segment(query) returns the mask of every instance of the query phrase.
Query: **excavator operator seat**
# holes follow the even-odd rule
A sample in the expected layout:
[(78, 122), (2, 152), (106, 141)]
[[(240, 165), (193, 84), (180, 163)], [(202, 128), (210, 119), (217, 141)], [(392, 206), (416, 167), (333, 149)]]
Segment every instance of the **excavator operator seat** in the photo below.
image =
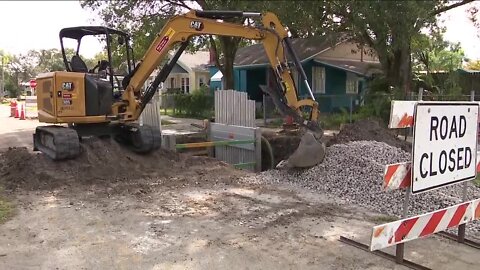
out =
[(71, 60), (70, 64), (73, 72), (77, 72), (88, 73), (88, 68), (86, 64), (81, 58), (80, 56), (76, 55), (74, 55)]

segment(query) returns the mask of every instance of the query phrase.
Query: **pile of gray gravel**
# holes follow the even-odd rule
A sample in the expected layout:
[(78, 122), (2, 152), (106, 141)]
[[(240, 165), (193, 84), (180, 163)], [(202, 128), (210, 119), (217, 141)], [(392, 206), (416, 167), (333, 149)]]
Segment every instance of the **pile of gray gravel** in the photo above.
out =
[[(385, 165), (411, 160), (411, 154), (382, 142), (372, 141), (356, 141), (343, 144), (333, 145), (327, 148), (327, 154), (323, 163), (305, 170), (289, 170), (282, 168), (264, 172), (245, 180), (256, 183), (285, 183), (321, 192), (334, 199), (340, 199), (345, 202), (363, 206), (375, 211), (391, 216), (400, 217), (403, 211), (403, 203), (405, 196), (405, 190), (386, 191), (382, 189), (383, 176)], [(444, 208), (461, 202), (462, 190), (462, 183), (448, 187), (445, 187), (428, 192), (411, 196), (409, 207), (409, 216), (420, 214)], [(468, 199), (480, 198), (480, 189), (469, 183), (468, 194)], [(480, 224), (476, 223), (467, 226), (467, 228), (480, 231)]]

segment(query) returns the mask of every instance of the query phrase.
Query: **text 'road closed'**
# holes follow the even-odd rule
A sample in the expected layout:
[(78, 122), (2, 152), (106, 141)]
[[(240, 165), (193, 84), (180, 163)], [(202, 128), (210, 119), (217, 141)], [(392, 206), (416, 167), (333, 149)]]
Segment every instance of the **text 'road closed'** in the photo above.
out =
[(478, 104), (473, 103), (461, 104), (443, 104), (419, 103), (416, 110), (414, 130), (412, 192), (416, 193), (465, 180), (470, 180), (476, 176), (477, 127), (478, 119)]

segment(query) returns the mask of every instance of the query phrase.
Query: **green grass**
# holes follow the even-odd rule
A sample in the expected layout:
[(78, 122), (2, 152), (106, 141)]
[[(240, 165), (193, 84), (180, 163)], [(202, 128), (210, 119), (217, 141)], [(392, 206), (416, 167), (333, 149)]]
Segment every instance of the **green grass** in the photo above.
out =
[(205, 112), (200, 115), (189, 115), (182, 113), (178, 113), (178, 111), (174, 112), (173, 109), (169, 109), (165, 110), (166, 109), (161, 109), (160, 112), (161, 114), (166, 115), (177, 118), (186, 118), (202, 120), (210, 118), (213, 116), (213, 111), (211, 112)]
[(476, 178), (473, 180), (473, 184), (477, 187), (480, 187), (480, 175), (477, 174)]
[(7, 201), (2, 198), (0, 198), (0, 223), (2, 223), (8, 219), (11, 215), (13, 211), (13, 208), (10, 202)]

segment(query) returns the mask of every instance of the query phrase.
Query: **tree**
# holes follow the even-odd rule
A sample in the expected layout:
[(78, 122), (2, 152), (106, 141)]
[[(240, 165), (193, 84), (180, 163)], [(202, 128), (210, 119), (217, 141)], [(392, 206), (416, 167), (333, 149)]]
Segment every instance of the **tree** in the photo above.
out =
[[(62, 54), (59, 49), (43, 49), (39, 51), (30, 51), (35, 57), (37, 66), (35, 70), (37, 74), (40, 73), (46, 72), (61, 71), (65, 70), (65, 66)], [(69, 48), (65, 48), (65, 53), (68, 60), (75, 54), (75, 50)]]
[[(82, 59), (84, 59), (87, 66), (88, 67), (91, 69), (97, 65), (100, 60), (104, 60), (108, 59), (107, 53), (103, 51), (96, 54), (95, 54), (93, 58), (86, 58), (82, 57)], [(112, 58), (114, 57), (113, 55)], [(114, 66), (113, 64), (112, 66)]]
[[(242, 10), (254, 6), (260, 2), (232, 0), (220, 1), (222, 0), (207, 0), (187, 1), (177, 0), (153, 1), (141, 0), (139, 1), (101, 2), (90, 0), (81, 1), (82, 7), (91, 9), (97, 12), (105, 23), (109, 26), (132, 32), (134, 39), (134, 45), (135, 59), (141, 58), (145, 52), (168, 19), (175, 15), (195, 8), (199, 9)], [(224, 36), (214, 37), (210, 36), (206, 37), (202, 36), (193, 38), (187, 50), (192, 51), (208, 47), (212, 48), (216, 56), (215, 60), (215, 64), (221, 71), (225, 78), (227, 88), (233, 88), (234, 83), (233, 78), (233, 63), (236, 52), (241, 44), (242, 39), (237, 37)], [(245, 20), (236, 18), (234, 19), (226, 19), (225, 21), (241, 23)]]
[[(284, 25), (288, 26), (292, 32), (292, 37), (306, 37), (325, 32), (327, 19), (326, 7), (331, 2), (327, 1), (251, 1), (229, 0), (198, 0), (194, 1), (168, 0), (155, 2), (143, 0), (138, 1), (100, 2), (89, 0), (82, 0), (81, 5), (85, 8), (89, 8), (97, 12), (105, 23), (112, 27), (129, 31), (133, 33), (135, 58), (139, 59), (148, 48), (167, 20), (172, 16), (194, 8), (205, 10), (242, 10), (263, 12), (264, 11), (271, 11), (276, 13)], [(251, 44), (252, 42), (239, 37), (223, 36), (201, 36), (193, 38), (187, 50), (192, 52), (200, 49), (211, 48), (216, 57), (215, 64), (223, 74), (226, 81), (226, 87), (232, 89), (234, 85), (233, 70), (234, 59), (238, 48)], [(225, 21), (240, 23), (255, 23), (252, 19), (248, 20), (241, 18), (225, 19)], [(304, 16), (305, 13), (311, 13), (322, 14), (323, 18), (319, 21), (318, 17)]]
[(3, 59), (3, 63), (2, 67), (3, 69), (4, 89), (8, 93), (10, 97), (17, 97), (19, 94), (21, 89), (20, 88), (18, 83), (19, 71), (15, 72), (15, 66), (14, 61), (17, 61), (17, 58), (13, 55), (7, 53), (0, 49), (0, 55), (1, 55)]
[(449, 5), (448, 1), (351, 1), (340, 1), (336, 2), (333, 11), (335, 15), (331, 19), (337, 21), (339, 28), (352, 34), (360, 43), (365, 44), (374, 49), (377, 54), (386, 78), (390, 85), (405, 92), (406, 95), (410, 92), (411, 70), (411, 62), (412, 40), (420, 34), (424, 28), (436, 29), (436, 16), (441, 13), (453, 8), (472, 2), (471, 0), (462, 1)]
[(452, 71), (461, 68), (465, 55), (465, 54), (459, 43), (454, 43), (443, 40), (443, 31), (441, 32), (432, 33), (431, 35), (421, 34), (415, 37), (412, 41), (413, 65), (414, 63), (413, 69), (416, 71), (426, 71), (427, 75), (433, 71)]
[[(346, 32), (362, 44), (372, 47), (378, 56), (389, 84), (406, 92), (410, 92), (412, 39), (418, 35), (422, 29), (435, 27), (437, 15), (450, 9), (472, 2), (472, 0), (466, 0), (451, 4), (447, 0), (425, 1), (357, 1), (353, 0), (331, 1), (322, 0), (318, 1), (273, 1), (203, 0), (189, 1), (175, 0), (153, 1), (140, 0), (136, 1), (99, 2), (91, 0), (82, 0), (82, 7), (90, 8), (98, 12), (107, 25), (123, 29), (130, 30), (134, 33), (136, 49), (141, 48), (140, 52), (143, 53), (153, 41), (154, 35), (158, 33), (168, 18), (181, 12), (194, 8), (209, 10), (217, 9), (224, 10), (273, 11), (279, 16), (284, 25), (288, 26), (293, 37), (307, 37), (333, 31), (338, 32)], [(233, 87), (233, 62), (237, 49), (244, 44), (241, 38), (229, 37), (210, 37), (206, 38), (196, 38), (188, 50), (196, 50), (204, 47), (208, 44), (218, 56), (215, 63), (225, 76), (227, 87)], [(243, 22), (236, 18), (235, 22)]]
[(413, 62), (413, 68), (416, 74), (418, 86), (427, 90), (434, 95), (449, 95), (450, 100), (461, 94), (461, 89), (457, 69), (461, 68), (465, 55), (459, 43), (453, 43), (443, 40), (443, 29), (440, 31), (429, 34), (431, 35), (421, 34), (414, 38), (412, 42)]
[[(43, 73), (57, 71), (62, 71), (66, 70), (61, 51), (58, 49), (43, 49), (39, 50), (31, 50), (26, 53), (15, 55), (5, 54), (4, 58), (5, 78), (5, 89), (13, 89), (12, 92), (17, 92), (16, 87), (18, 87), (19, 82), (24, 81), (24, 82), (36, 77), (38, 74)], [(87, 65), (91, 68), (96, 65), (99, 59), (106, 59), (105, 53), (99, 53), (92, 59), (81, 56), (85, 61)], [(67, 59), (70, 59), (75, 53), (74, 49), (66, 48), (65, 51)], [(9, 87), (7, 88), (7, 83)]]

